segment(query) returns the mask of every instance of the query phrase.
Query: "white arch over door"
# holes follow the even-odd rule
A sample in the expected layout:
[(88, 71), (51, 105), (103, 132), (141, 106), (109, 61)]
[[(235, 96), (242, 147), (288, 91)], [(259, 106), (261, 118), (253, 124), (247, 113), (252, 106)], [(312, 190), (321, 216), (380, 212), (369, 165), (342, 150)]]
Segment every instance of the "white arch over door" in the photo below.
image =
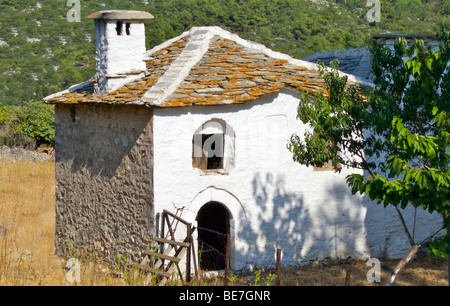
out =
[[(237, 197), (227, 190), (213, 186), (211, 186), (199, 192), (191, 201), (186, 216), (186, 220), (197, 226), (196, 217), (201, 208), (206, 204), (212, 202), (216, 202), (220, 203), (226, 207), (230, 214), (229, 226), (230, 226), (230, 255), (231, 259), (230, 264), (230, 269), (235, 269), (235, 264), (233, 258), (235, 258), (235, 248), (236, 228), (239, 228), (239, 220), (247, 218), (245, 210), (242, 204)], [(197, 231), (195, 231), (194, 238), (197, 238)]]
[(237, 197), (230, 192), (225, 189), (214, 187), (216, 186), (210, 186), (199, 192), (192, 200), (191, 199), (189, 212), (194, 215), (188, 216), (187, 217), (188, 220), (194, 221), (198, 212), (202, 206), (209, 202), (219, 202), (223, 204), (228, 209), (231, 214), (231, 219), (235, 219), (239, 216), (246, 218), (246, 213), (244, 208), (242, 204)]

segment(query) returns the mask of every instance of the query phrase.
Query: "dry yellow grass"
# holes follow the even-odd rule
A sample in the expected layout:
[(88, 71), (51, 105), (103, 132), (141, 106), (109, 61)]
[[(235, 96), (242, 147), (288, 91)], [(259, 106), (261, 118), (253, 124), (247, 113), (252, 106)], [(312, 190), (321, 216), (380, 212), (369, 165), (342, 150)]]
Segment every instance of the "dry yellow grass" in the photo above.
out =
[[(386, 286), (392, 272), (399, 260), (384, 260), (381, 264), (381, 282), (369, 282), (367, 279), (367, 274), (372, 266), (368, 267), (365, 260), (357, 260), (353, 259), (347, 260), (338, 259), (336, 260), (327, 260), (308, 265), (303, 266), (299, 268), (281, 268), (281, 286), (344, 286), (346, 281), (347, 271), (350, 271), (350, 286)], [(446, 260), (440, 259), (433, 259), (426, 257), (418, 257), (410, 262), (396, 277), (395, 286), (448, 286)], [(255, 275), (247, 273), (238, 275), (233, 285), (255, 285)], [(266, 284), (271, 275), (276, 275), (276, 270), (266, 270), (261, 273), (260, 278), (257, 284), (262, 285)], [(223, 285), (224, 281), (223, 274), (208, 281), (209, 285)], [(270, 282), (271, 286), (275, 284), (275, 278)]]
[[(368, 267), (365, 260), (333, 260), (319, 263), (315, 265), (307, 266), (300, 269), (285, 269), (286, 278), (284, 284), (287, 285), (294, 285), (309, 286), (313, 285), (332, 286), (343, 286), (345, 283), (347, 270), (350, 271), (350, 286), (385, 286), (390, 278), (392, 272), (400, 260), (382, 260), (381, 267), (381, 282), (377, 283), (372, 283), (367, 281), (367, 274), (372, 267)], [(399, 286), (448, 286), (446, 261), (441, 259), (433, 259), (426, 257), (418, 257), (406, 265), (397, 276), (394, 285)]]
[(0, 161), (0, 225), (7, 229), (1, 238), (0, 277), (0, 285), (39, 285), (45, 283), (51, 285), (57, 284), (61, 278), (57, 273), (48, 274), (49, 271), (57, 271), (61, 261), (54, 255), (54, 248), (53, 244), (54, 234), (54, 163), (37, 163)]
[(66, 276), (68, 271), (65, 267), (67, 261), (55, 255), (54, 239), (55, 217), (55, 187), (54, 176), (55, 166), (53, 162), (32, 163), (26, 162), (12, 162), (0, 159), (0, 226), (6, 229), (0, 237), (0, 285), (56, 286), (73, 284), (80, 285), (124, 285), (123, 278), (111, 276), (110, 271), (98, 263), (81, 263), (81, 283), (68, 283)]
[[(126, 275), (117, 273), (118, 270), (113, 267), (107, 268), (100, 263), (81, 262), (81, 283), (69, 283), (66, 277), (67, 269), (65, 269), (66, 260), (55, 255), (54, 238), (55, 217), (54, 204), (55, 198), (54, 163), (50, 162), (37, 163), (19, 162), (12, 162), (0, 159), (0, 226), (6, 228), (6, 232), (0, 235), (0, 285), (58, 286), (65, 285), (110, 286), (130, 284), (129, 280), (132, 273), (132, 268), (125, 271)], [(366, 273), (370, 268), (366, 266), (364, 261), (330, 261), (295, 269), (282, 268), (282, 285), (299, 285), (342, 286), (345, 281), (346, 270), (351, 269), (351, 285), (378, 285), (366, 281)], [(446, 261), (437, 259), (419, 258), (409, 263), (399, 274), (396, 281), (396, 285), (444, 286), (448, 284)], [(389, 260), (382, 263), (383, 268), (381, 277), (382, 281), (379, 285), (385, 285), (390, 275), (390, 271), (396, 266), (397, 260)], [(233, 284), (238, 285), (246, 285), (254, 283), (242, 275)], [(223, 278), (219, 277), (207, 283), (211, 285), (223, 285)], [(142, 285), (142, 277), (133, 278), (131, 284)], [(270, 271), (266, 271), (261, 276), (260, 284), (265, 284), (264, 280)]]

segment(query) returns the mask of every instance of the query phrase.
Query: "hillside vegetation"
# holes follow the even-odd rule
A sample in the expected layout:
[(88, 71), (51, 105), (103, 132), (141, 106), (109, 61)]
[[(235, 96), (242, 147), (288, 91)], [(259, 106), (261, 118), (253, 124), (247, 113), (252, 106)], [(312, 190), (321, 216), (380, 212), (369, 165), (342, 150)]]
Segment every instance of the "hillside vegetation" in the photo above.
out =
[(21, 105), (31, 100), (41, 100), (44, 96), (61, 90), (71, 85), (91, 78), (94, 74), (95, 31), (92, 20), (88, 20), (86, 16), (95, 11), (109, 9), (123, 9), (144, 10), (153, 14), (155, 19), (147, 22), (147, 45), (148, 49), (183, 32), (193, 26), (206, 26), (215, 25), (223, 27), (246, 38), (259, 42), (273, 49), (298, 58), (317, 51), (364, 46), (366, 41), (373, 33), (382, 32), (419, 33), (436, 33), (441, 23), (449, 26), (450, 0), (436, 1), (405, 0), (391, 1), (381, 1), (381, 23), (369, 23), (366, 16), (371, 6), (366, 6), (367, 0), (316, 0), (312, 1), (300, 0), (134, 0), (127, 1), (111, 0), (96, 1), (90, 0), (80, 0), (81, 8), (81, 22), (69, 22), (66, 17), (70, 9), (67, 5), (67, 0), (1, 0), (0, 5), (0, 105)]
[[(41, 98), (93, 77), (95, 73), (95, 32), (93, 21), (86, 18), (90, 13), (101, 10), (114, 9), (144, 10), (153, 14), (156, 19), (147, 21), (146, 33), (148, 49), (180, 34), (193, 26), (220, 26), (243, 37), (263, 44), (274, 50), (299, 58), (314, 52), (335, 49), (365, 47), (374, 33), (409, 33), (436, 34), (442, 25), (448, 30), (450, 23), (450, 0), (399, 0), (395, 1), (379, 0), (381, 12), (380, 22), (369, 22), (368, 14), (374, 10), (373, 1), (361, 0), (178, 0), (132, 0), (128, 1), (112, 0), (0, 0), (0, 145), (17, 146), (32, 148), (43, 145), (52, 145), (54, 138), (54, 108), (43, 104)], [(81, 22), (70, 22), (72, 4), (78, 1), (80, 5)]]

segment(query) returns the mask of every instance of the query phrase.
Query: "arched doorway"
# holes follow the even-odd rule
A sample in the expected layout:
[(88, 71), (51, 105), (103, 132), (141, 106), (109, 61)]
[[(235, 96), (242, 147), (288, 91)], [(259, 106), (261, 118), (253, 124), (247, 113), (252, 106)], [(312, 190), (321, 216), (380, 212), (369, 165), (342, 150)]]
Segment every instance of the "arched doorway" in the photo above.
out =
[(198, 253), (200, 264), (200, 268), (203, 270), (218, 270), (225, 269), (225, 260), (227, 236), (230, 232), (230, 214), (227, 208), (222, 204), (218, 202), (210, 202), (202, 206), (197, 215), (198, 233)]

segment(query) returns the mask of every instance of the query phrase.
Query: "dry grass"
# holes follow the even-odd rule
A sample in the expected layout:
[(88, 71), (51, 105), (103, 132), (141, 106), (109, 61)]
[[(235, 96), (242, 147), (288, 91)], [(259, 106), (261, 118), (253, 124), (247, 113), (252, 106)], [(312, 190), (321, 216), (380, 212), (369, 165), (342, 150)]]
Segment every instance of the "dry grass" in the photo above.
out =
[[(283, 283), (286, 285), (297, 285), (306, 286), (310, 285), (333, 286), (343, 286), (345, 282), (347, 270), (350, 271), (350, 285), (355, 286), (385, 286), (399, 260), (386, 260), (381, 263), (381, 282), (368, 282), (367, 278), (367, 274), (373, 266), (366, 266), (367, 261), (361, 260), (332, 260), (304, 267), (296, 270), (290, 269), (286, 269), (284, 274), (286, 277)], [(418, 257), (409, 263), (398, 275), (395, 282), (395, 286), (444, 286), (448, 285), (447, 274), (447, 265), (446, 260), (438, 259), (433, 259), (426, 257)]]
[[(55, 255), (54, 240), (55, 213), (54, 208), (55, 191), (54, 176), (54, 163), (50, 162), (41, 163), (13, 162), (0, 160), (0, 226), (7, 229), (2, 233), (0, 228), (0, 285), (58, 286), (69, 285), (66, 276), (65, 260)], [(365, 279), (369, 268), (364, 261), (356, 261), (335, 260), (322, 262), (296, 269), (282, 268), (282, 285), (296, 286), (301, 285), (340, 286), (344, 285), (347, 270), (351, 270), (351, 285), (365, 286), (376, 285), (385, 285), (398, 260), (383, 261), (382, 268), (381, 283), (370, 283)], [(396, 285), (444, 286), (448, 284), (446, 260), (418, 258), (407, 265), (397, 278)], [(109, 269), (99, 263), (81, 262), (81, 283), (72, 284), (92, 286), (106, 286), (127, 285), (126, 279), (132, 279), (131, 284), (142, 285), (142, 277), (132, 278), (133, 268), (125, 269), (125, 275), (113, 267)], [(246, 275), (238, 275), (233, 285), (254, 285), (255, 279)], [(219, 276), (203, 284), (223, 285), (223, 277)], [(259, 284), (264, 285), (270, 272), (275, 275), (275, 271), (266, 271), (261, 274)]]
[[(24, 285), (35, 286), (44, 285), (52, 286), (69, 285), (65, 274), (69, 271), (65, 267), (67, 261), (55, 255), (54, 239), (55, 217), (55, 188), (54, 175), (55, 167), (53, 162), (32, 163), (26, 162), (12, 162), (0, 159), (0, 226), (5, 229), (0, 237), (0, 285)], [(77, 285), (124, 285), (123, 279), (114, 275), (106, 268), (99, 264), (85, 263), (81, 262), (81, 282)]]
[[(327, 260), (304, 266), (297, 268), (281, 268), (281, 286), (345, 286), (347, 271), (350, 271), (350, 286), (386, 286), (392, 272), (399, 260), (386, 260), (381, 262), (381, 282), (369, 282), (366, 275), (373, 266), (366, 266), (367, 261), (351, 259), (353, 260)], [(396, 277), (395, 286), (448, 286), (447, 273), (447, 264), (446, 260), (440, 259), (433, 259), (426, 257), (418, 257), (409, 263)], [(276, 270), (261, 270), (254, 273), (239, 274), (233, 284), (242, 286), (255, 285), (275, 285)], [(220, 286), (224, 284), (224, 277), (222, 274), (207, 281), (208, 284)], [(257, 282), (255, 273), (262, 271)]]
[(53, 238), (54, 234), (54, 163), (35, 163), (19, 162), (13, 163), (6, 161), (0, 161), (0, 197), (1, 201), (0, 212), (0, 225), (7, 229), (1, 238), (0, 269), (0, 285), (39, 285), (45, 283), (51, 285), (59, 283), (61, 276), (54, 272), (60, 267), (60, 260), (54, 256)]

